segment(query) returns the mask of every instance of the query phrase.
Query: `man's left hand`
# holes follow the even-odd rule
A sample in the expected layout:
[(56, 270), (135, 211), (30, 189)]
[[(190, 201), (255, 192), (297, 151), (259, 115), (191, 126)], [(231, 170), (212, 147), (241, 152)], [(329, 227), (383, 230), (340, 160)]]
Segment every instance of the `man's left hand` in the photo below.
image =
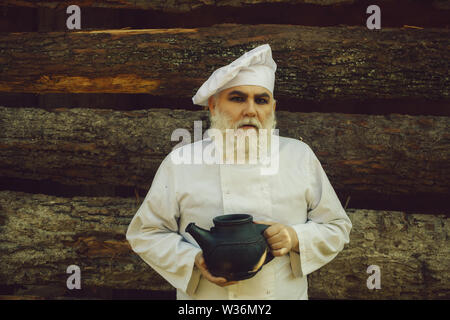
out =
[(292, 250), (299, 253), (299, 243), (297, 235), (295, 231), (292, 227), (288, 226), (275, 222), (258, 221), (254, 221), (255, 223), (262, 224), (271, 225), (264, 231), (264, 235), (271, 249), (271, 253), (275, 256), (282, 256), (286, 254)]

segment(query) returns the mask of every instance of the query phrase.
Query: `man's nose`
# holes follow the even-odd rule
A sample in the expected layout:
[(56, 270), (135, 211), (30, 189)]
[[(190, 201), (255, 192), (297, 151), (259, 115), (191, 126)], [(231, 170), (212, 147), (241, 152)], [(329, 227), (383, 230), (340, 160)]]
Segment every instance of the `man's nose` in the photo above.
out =
[(244, 116), (252, 117), (256, 116), (256, 107), (254, 101), (249, 99), (250, 100), (246, 103), (244, 111)]

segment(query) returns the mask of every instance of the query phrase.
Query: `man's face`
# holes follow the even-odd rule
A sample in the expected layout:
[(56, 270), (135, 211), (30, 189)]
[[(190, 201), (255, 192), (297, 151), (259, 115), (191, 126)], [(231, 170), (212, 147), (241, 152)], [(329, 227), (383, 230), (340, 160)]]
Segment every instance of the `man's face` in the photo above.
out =
[(230, 129), (237, 129), (241, 128), (245, 130), (265, 128), (270, 124), (266, 121), (273, 121), (273, 114), (276, 106), (276, 102), (273, 98), (272, 94), (265, 87), (250, 85), (244, 86), (236, 86), (224, 90), (219, 93), (216, 102), (214, 96), (210, 97), (208, 102), (211, 115), (215, 117), (217, 113), (224, 115), (229, 121)]

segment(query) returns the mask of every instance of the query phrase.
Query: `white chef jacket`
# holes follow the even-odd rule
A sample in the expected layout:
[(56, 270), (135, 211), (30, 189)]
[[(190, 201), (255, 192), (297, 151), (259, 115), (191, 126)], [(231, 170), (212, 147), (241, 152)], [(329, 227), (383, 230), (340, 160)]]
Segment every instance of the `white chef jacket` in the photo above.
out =
[[(152, 185), (143, 202), (129, 225), (126, 236), (133, 250), (158, 273), (177, 289), (177, 299), (307, 299), (307, 275), (331, 261), (349, 241), (349, 235), (352, 225), (315, 154), (306, 143), (291, 138), (279, 137), (279, 167), (277, 173), (261, 175), (260, 164), (177, 164), (171, 156), (173, 152), (195, 152), (209, 148), (215, 142), (209, 138), (175, 149), (162, 162), (154, 178)], [(195, 256), (201, 250), (191, 235), (184, 230), (191, 221), (208, 231), (213, 225), (214, 216), (234, 213), (245, 213), (253, 215), (255, 221), (272, 221), (291, 226), (296, 231), (299, 242), (299, 253), (292, 251), (281, 257), (276, 257), (268, 263), (252, 278), (224, 287), (217, 286), (204, 278), (194, 264)]]

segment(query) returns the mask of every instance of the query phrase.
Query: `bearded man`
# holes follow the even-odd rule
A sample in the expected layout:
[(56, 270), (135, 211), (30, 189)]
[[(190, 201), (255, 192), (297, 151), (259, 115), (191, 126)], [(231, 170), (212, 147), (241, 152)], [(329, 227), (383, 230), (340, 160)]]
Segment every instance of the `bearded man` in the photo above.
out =
[[(193, 99), (194, 104), (209, 107), (211, 127), (205, 139), (175, 149), (162, 162), (154, 178), (151, 188), (130, 224), (127, 233), (127, 238), (134, 251), (157, 272), (177, 289), (177, 299), (307, 299), (307, 275), (331, 261), (349, 241), (349, 235), (352, 225), (315, 154), (307, 144), (295, 139), (274, 135), (276, 101), (273, 95), (276, 67), (269, 44), (265, 44), (246, 53), (228, 65), (216, 70), (197, 92)], [(274, 259), (264, 265), (256, 275), (249, 279), (236, 281), (214, 276), (208, 269), (201, 249), (196, 242), (185, 230), (187, 225), (192, 222), (206, 230), (213, 226), (213, 218), (221, 214), (246, 213), (252, 215), (255, 221), (269, 225), (264, 234)], [(174, 156), (180, 157), (181, 153), (194, 152), (193, 156), (202, 158), (211, 151), (217, 161), (198, 164), (173, 162)], [(275, 159), (277, 163), (274, 170), (264, 171)], [(263, 162), (265, 150), (271, 155), (269, 163)], [(237, 142), (240, 137), (244, 137), (245, 147)], [(251, 154), (256, 151), (256, 159), (252, 159)], [(242, 154), (244, 162), (237, 161)]]

